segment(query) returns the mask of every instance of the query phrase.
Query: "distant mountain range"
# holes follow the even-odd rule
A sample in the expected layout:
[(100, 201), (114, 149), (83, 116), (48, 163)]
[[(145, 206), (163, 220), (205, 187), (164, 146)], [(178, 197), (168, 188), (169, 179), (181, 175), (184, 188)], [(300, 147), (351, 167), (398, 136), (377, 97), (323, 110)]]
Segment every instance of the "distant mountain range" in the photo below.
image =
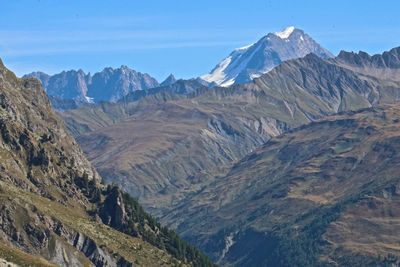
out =
[[(400, 100), (400, 48), (395, 48), (380, 55), (370, 56), (364, 52), (356, 53), (341, 52), (337, 58), (321, 58), (312, 53), (303, 58), (289, 60), (251, 82), (228, 87), (200, 88), (186, 95), (178, 95), (162, 91), (134, 102), (126, 101), (119, 103), (103, 103), (63, 113), (62, 117), (90, 160), (109, 182), (117, 182), (139, 199), (147, 209), (205, 251), (214, 260), (224, 264), (255, 265), (265, 262), (268, 255), (251, 245), (252, 240), (260, 241), (253, 231), (261, 222), (265, 212), (272, 212), (261, 206), (250, 208), (254, 201), (264, 196), (257, 189), (263, 188), (278, 199), (287, 195), (286, 188), (252, 185), (251, 180), (256, 174), (251, 171), (264, 161), (257, 161), (233, 180), (222, 178), (237, 170), (231, 164), (241, 160), (253, 163), (251, 153), (274, 137), (288, 132), (293, 129), (336, 113), (365, 108), (382, 104), (394, 103)], [(287, 149), (283, 143), (279, 151), (286, 148), (279, 156), (282, 163), (280, 170), (284, 171), (294, 150)], [(283, 259), (301, 264), (301, 259), (287, 255)], [(309, 130), (308, 137), (312, 139), (312, 129), (318, 129), (319, 133), (324, 134), (323, 125)], [(240, 242), (244, 249), (232, 246), (231, 242)], [(260, 184), (270, 176), (263, 176), (264, 170), (260, 174)], [(299, 171), (294, 169), (289, 175), (295, 177)], [(324, 138), (315, 137), (322, 147)], [(243, 199), (240, 207), (234, 205), (239, 199)], [(203, 222), (208, 222), (205, 227), (198, 231)], [(280, 223), (271, 223), (271, 227), (279, 227)], [(244, 223), (252, 221), (260, 223), (256, 225)], [(308, 149), (304, 143), (300, 151)], [(227, 181), (221, 188), (219, 181)], [(226, 196), (218, 196), (220, 192), (226, 192)], [(243, 209), (243, 216), (235, 214)], [(379, 120), (384, 113), (372, 119)], [(239, 191), (228, 191), (237, 187)], [(284, 253), (278, 249), (273, 253)], [(297, 206), (306, 212), (304, 206)], [(396, 241), (387, 241), (389, 245)], [(338, 140), (345, 137), (338, 135)]]
[(236, 83), (246, 83), (256, 78), (269, 71), (283, 62), (290, 59), (300, 58), (305, 56), (311, 52), (323, 58), (329, 58), (334, 57), (329, 51), (322, 47), (303, 31), (293, 27), (289, 27), (281, 32), (274, 33), (270, 33), (263, 37), (257, 42), (247, 46), (236, 49), (227, 57), (223, 60), (208, 74), (199, 77), (208, 83), (212, 86), (229, 86)]
[[(86, 74), (81, 70), (76, 70), (65, 71), (51, 76), (42, 72), (34, 72), (23, 76), (36, 78), (40, 80), (48, 95), (56, 97), (57, 101), (52, 101), (53, 107), (60, 111), (65, 110), (67, 106), (73, 107), (71, 100), (77, 101), (77, 103), (97, 103), (101, 101), (117, 102), (129, 94), (133, 93), (130, 99), (137, 99), (143, 96), (153, 94), (161, 90), (174, 93), (185, 94), (203, 86), (211, 87), (216, 86), (229, 86), (236, 83), (246, 83), (263, 74), (287, 60), (303, 57), (309, 53), (313, 53), (323, 58), (334, 57), (331, 53), (322, 47), (301, 30), (290, 26), (281, 32), (268, 34), (255, 43), (235, 50), (209, 73), (196, 79), (182, 80), (176, 86), (177, 79), (171, 74), (160, 85), (156, 79), (145, 73), (137, 72), (125, 66), (115, 69), (106, 67), (103, 71), (93, 74)], [(144, 92), (140, 90), (157, 89)]]
[[(134, 71), (126, 66), (121, 66), (120, 68), (114, 69), (109, 67), (100, 72), (93, 74), (85, 74), (82, 70), (74, 71), (76, 70), (65, 71), (51, 76), (42, 72), (35, 72), (22, 76), (26, 78), (30, 77), (39, 79), (44, 87), (47, 94), (62, 99), (72, 99), (81, 102), (92, 103), (96, 103), (100, 101), (106, 101), (115, 102), (129, 93), (138, 90), (142, 90), (159, 86), (158, 81), (154, 78), (147, 74)], [(171, 74), (162, 84), (170, 84), (176, 80)]]

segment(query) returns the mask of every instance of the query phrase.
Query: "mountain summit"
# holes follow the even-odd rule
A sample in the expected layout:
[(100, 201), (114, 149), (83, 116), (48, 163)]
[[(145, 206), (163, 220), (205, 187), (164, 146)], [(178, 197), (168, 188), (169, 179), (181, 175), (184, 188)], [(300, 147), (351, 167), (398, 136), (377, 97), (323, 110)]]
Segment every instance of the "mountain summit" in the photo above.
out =
[(329, 51), (325, 49), (316, 42), (308, 35), (301, 30), (292, 26), (285, 28), (282, 32), (270, 33), (263, 37), (257, 42), (247, 46), (236, 49), (227, 57), (220, 62), (210, 73), (199, 77), (212, 85), (229, 86), (235, 83), (245, 83), (264, 74), (280, 64), (282, 62), (291, 59), (304, 57), (311, 52), (322, 58), (329, 58), (334, 56)]
[(172, 84), (176, 82), (177, 81), (174, 75), (172, 74), (171, 74), (159, 85), (162, 86), (167, 86)]

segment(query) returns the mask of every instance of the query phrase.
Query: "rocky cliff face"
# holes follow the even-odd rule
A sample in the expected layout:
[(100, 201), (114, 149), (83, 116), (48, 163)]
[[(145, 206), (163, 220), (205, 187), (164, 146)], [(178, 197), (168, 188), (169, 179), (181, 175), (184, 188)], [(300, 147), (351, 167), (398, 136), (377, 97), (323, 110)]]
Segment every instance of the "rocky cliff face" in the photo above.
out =
[(162, 86), (167, 86), (172, 84), (176, 82), (177, 81), (174, 75), (172, 74), (171, 74), (159, 85)]
[(159, 85), (157, 81), (153, 78), (147, 74), (143, 74), (130, 69), (126, 66), (121, 66), (121, 68), (115, 69), (110, 68), (106, 68), (101, 72), (94, 74), (91, 82), (89, 88), (87, 96), (94, 99), (96, 103), (101, 100), (115, 102), (124, 96), (131, 92), (138, 90), (142, 90), (155, 87)]
[[(122, 257), (116, 257), (108, 251), (103, 249), (91, 238), (79, 231), (72, 228), (60, 221), (37, 210), (34, 204), (24, 204), (29, 207), (24, 207), (10, 201), (3, 203), (1, 214), (1, 230), (3, 242), (8, 243), (24, 251), (34, 255), (39, 255), (60, 266), (118, 266), (134, 266)], [(12, 200), (20, 202), (17, 197)], [(6, 188), (2, 193), (7, 193)], [(7, 188), (7, 185), (2, 186)]]
[(91, 76), (86, 74), (81, 70), (76, 71), (72, 70), (70, 71), (64, 71), (58, 74), (51, 76), (41, 73), (33, 73), (23, 76), (28, 77), (37, 78), (40, 80), (48, 95), (56, 96), (61, 98), (70, 99), (74, 99), (79, 101), (90, 102), (86, 97), (88, 90), (88, 84), (91, 80)]
[(122, 66), (116, 69), (110, 68), (105, 68), (103, 71), (96, 73), (92, 76), (90, 73), (86, 74), (81, 70), (77, 71), (73, 70), (69, 71), (65, 71), (51, 76), (41, 72), (35, 72), (25, 75), (24, 77), (36, 78), (40, 80), (48, 95), (57, 97), (63, 99), (70, 99), (87, 103), (92, 103), (102, 101), (109, 101), (114, 102), (118, 100), (122, 97), (133, 91), (156, 87), (159, 85), (156, 80), (147, 74), (143, 74), (130, 69), (126, 66)]
[(102, 220), (105, 224), (109, 225), (117, 229), (122, 229), (123, 224), (125, 224), (127, 220), (127, 215), (125, 211), (125, 207), (122, 195), (118, 188), (114, 187), (109, 194), (105, 200), (100, 210), (100, 216)]
[(33, 72), (24, 76), (25, 77), (35, 78), (38, 79), (40, 81), (41, 81), (43, 88), (46, 88), (48, 86), (51, 76), (45, 73), (41, 72)]
[(136, 201), (116, 187), (107, 187), (101, 184), (101, 177), (87, 160), (73, 138), (52, 108), (38, 80), (30, 78), (19, 79), (10, 71), (5, 68), (0, 60), (0, 245), (0, 258), (22, 265), (34, 264), (51, 266), (50, 262), (63, 266), (126, 266), (141, 265), (146, 266), (175, 265), (197, 265), (214, 266), (211, 262), (195, 248), (184, 242), (173, 232), (159, 225), (154, 218), (144, 212)]

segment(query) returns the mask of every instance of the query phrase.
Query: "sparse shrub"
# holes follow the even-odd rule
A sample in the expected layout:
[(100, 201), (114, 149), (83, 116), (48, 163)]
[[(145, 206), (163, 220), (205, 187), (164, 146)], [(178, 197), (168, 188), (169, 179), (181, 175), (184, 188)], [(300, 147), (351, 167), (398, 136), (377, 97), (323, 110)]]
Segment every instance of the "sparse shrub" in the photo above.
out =
[(7, 144), (8, 144), (12, 141), (11, 140), (10, 134), (7, 128), (6, 127), (5, 123), (1, 120), (0, 122), (0, 126), (1, 134), (3, 141)]
[(32, 165), (37, 166), (48, 166), (49, 164), (49, 159), (44, 149), (42, 148), (35, 156), (35, 152), (33, 148), (31, 150), (29, 163)]
[(45, 133), (45, 134), (42, 135), (41, 138), (40, 142), (44, 143), (50, 141), (51, 140), (51, 136)]

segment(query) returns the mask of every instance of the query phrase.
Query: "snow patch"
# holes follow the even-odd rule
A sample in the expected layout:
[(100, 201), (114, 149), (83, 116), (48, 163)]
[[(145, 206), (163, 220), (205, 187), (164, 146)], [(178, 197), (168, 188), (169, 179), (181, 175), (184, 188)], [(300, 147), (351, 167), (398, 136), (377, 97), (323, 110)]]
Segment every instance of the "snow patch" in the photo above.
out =
[(94, 103), (94, 98), (86, 96), (85, 97), (85, 98), (88, 104), (89, 103)]
[[(235, 80), (239, 73), (245, 69), (250, 60), (252, 60), (255, 54), (261, 49), (262, 45), (256, 45), (257, 41), (256, 43), (236, 49), (226, 58), (215, 67), (211, 72), (200, 77), (203, 80), (209, 83), (214, 83), (220, 86), (228, 87), (234, 84)], [(255, 46), (250, 55), (246, 55), (249, 50), (249, 48)], [(245, 53), (246, 57), (242, 57)]]
[(223, 259), (229, 251), (229, 250), (234, 244), (235, 243), (233, 239), (237, 232), (233, 232), (235, 233), (230, 233), (225, 239), (225, 247), (222, 252), (217, 262), (217, 263), (222, 261)]
[(220, 84), (223, 82), (224, 82), (226, 75), (224, 72), (224, 71), (228, 66), (230, 63), (232, 59), (232, 57), (230, 56), (226, 58), (215, 67), (213, 71), (209, 74), (208, 74), (201, 76), (201, 80), (202, 79), (208, 82), (214, 82), (218, 84)]
[(234, 85), (235, 79), (233, 78), (230, 79), (222, 83), (221, 86), (226, 87), (228, 87), (232, 85), (233, 83)]
[(263, 74), (256, 73), (252, 73), (249, 75), (251, 79), (252, 80), (261, 76)]
[(235, 49), (235, 51), (245, 50), (249, 48), (255, 44), (256, 43), (252, 43), (252, 44), (238, 48)]
[(292, 33), (295, 29), (295, 27), (291, 26), (289, 27), (288, 27), (282, 31), (280, 32), (275, 32), (274, 34), (282, 39), (287, 39)]

